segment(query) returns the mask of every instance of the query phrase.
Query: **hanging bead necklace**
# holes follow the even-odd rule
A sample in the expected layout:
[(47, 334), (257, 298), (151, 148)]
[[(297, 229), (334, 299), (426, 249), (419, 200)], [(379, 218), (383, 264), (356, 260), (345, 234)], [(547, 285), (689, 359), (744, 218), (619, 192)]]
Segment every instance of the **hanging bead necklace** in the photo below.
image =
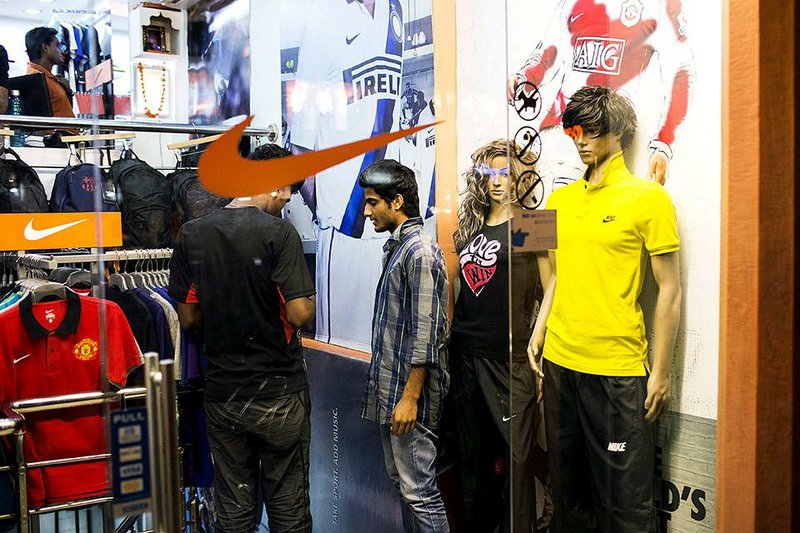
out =
[(162, 64), (161, 69), (161, 95), (159, 105), (157, 111), (152, 111), (147, 104), (147, 98), (144, 77), (144, 66), (142, 62), (138, 62), (138, 69), (140, 76), (140, 85), (145, 115), (151, 118), (157, 118), (163, 110), (165, 104), (167, 88), (166, 77), (166, 66)]

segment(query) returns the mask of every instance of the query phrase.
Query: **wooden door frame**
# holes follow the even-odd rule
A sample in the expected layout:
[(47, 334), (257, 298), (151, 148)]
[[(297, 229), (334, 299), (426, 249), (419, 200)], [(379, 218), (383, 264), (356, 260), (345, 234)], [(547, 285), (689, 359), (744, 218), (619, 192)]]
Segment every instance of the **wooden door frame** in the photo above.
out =
[(795, 140), (795, 3), (776, 0), (729, 0), (725, 2), (723, 41), (723, 152), (721, 300), (717, 481), (717, 531), (765, 532), (792, 531), (793, 440), (796, 351), (795, 310)]

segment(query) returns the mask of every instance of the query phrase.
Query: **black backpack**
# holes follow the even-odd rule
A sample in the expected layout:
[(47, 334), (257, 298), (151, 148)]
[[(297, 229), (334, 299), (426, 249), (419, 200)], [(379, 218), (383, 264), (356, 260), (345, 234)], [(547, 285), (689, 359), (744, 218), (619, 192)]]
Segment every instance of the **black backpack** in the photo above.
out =
[(123, 246), (129, 248), (165, 248), (171, 246), (172, 198), (171, 183), (164, 175), (133, 155), (133, 157), (120, 159), (113, 163), (109, 172), (116, 186), (118, 201), (122, 215)]
[(96, 165), (89, 163), (82, 163), (67, 166), (56, 175), (50, 201), (50, 209), (54, 212), (90, 212), (95, 211), (95, 190), (98, 186), (98, 180), (101, 188), (101, 210), (107, 212), (119, 212), (114, 184), (104, 170)]
[(16, 159), (8, 159), (0, 158), (0, 213), (32, 213), (49, 211), (46, 192), (36, 172), (24, 162), (20, 158), (13, 150), (7, 149), (2, 153), (13, 155)]
[(207, 190), (200, 181), (197, 171), (192, 169), (178, 169), (168, 176), (172, 183), (174, 213), (175, 217), (175, 228), (176, 232), (184, 223), (206, 215), (230, 202), (232, 198), (221, 197)]

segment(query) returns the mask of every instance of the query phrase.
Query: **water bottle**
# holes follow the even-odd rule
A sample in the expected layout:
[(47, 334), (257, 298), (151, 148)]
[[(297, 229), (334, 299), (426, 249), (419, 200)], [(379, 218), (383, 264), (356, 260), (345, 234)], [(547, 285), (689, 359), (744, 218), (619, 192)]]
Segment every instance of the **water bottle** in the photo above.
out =
[[(9, 102), (9, 110), (11, 115), (22, 115), (23, 113), (19, 90), (12, 90)], [(11, 139), (11, 147), (20, 147), (25, 145), (25, 132), (23, 128), (18, 127), (13, 129), (14, 133)]]

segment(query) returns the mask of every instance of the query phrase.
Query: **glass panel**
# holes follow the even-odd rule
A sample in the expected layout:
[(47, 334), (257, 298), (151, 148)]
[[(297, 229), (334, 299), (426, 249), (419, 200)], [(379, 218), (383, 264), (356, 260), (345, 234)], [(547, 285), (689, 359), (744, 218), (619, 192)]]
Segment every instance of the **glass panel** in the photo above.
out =
[[(697, 531), (714, 529), (714, 465), (719, 293), (720, 137), (704, 126), (720, 123), (721, 3), (624, 0), (466, 0), (453, 7), (458, 54), (435, 56), (434, 7), (431, 0), (268, 0), (183, 1), (168, 5), (116, 1), (39, 3), (8, 0), (0, 22), (10, 73), (0, 84), (21, 93), (1, 122), (14, 129), (4, 142), (0, 180), (2, 266), (0, 403), (92, 391), (112, 395), (120, 386), (141, 387), (150, 375), (138, 367), (140, 350), (174, 360), (180, 417), (182, 496), (154, 517), (133, 511), (137, 531), (179, 515), (193, 526), (242, 522), (247, 529), (285, 518), (268, 482), (276, 458), (237, 439), (241, 433), (277, 438), (294, 452), (285, 461), (294, 483), (292, 519), (320, 530), (402, 530), (405, 525), (449, 522), (450, 531), (577, 531), (584, 520), (605, 530)], [(134, 490), (152, 455), (108, 468), (106, 456), (73, 466), (33, 466), (21, 506), (2, 464), (17, 469), (14, 438), (5, 437), (0, 474), (0, 516), (88, 497), (107, 497)], [(26, 413), (26, 462), (109, 452), (112, 442), (144, 436), (117, 424), (145, 401), (128, 399), (122, 404), (82, 407), (83, 418), (49, 429), (47, 414)], [(276, 171), (274, 158), (325, 151), (333, 163), (339, 145), (420, 128), (272, 190), (258, 191), (258, 180), (290, 175), (309, 161), (300, 157)], [(178, 149), (173, 144), (220, 132), (254, 115), (238, 154), (228, 154), (209, 180), (197, 176), (198, 161), (208, 142)], [(109, 530), (123, 521), (108, 505), (33, 517), (41, 529)], [(457, 122), (456, 154), (458, 174), (436, 176), (436, 118)], [(670, 376), (672, 399), (655, 424), (644, 423), (645, 404)], [(126, 133), (133, 137), (60, 145), (56, 130), (64, 135)], [(443, 92), (433, 66), (455, 62), (459, 85)], [(26, 33), (43, 25), (29, 46), (44, 73), (29, 79)], [(80, 122), (40, 123), (28, 115), (74, 115)], [(169, 436), (168, 416), (154, 425), (162, 441)], [(239, 515), (224, 503), (245, 493)], [(542, 389), (530, 361), (530, 349), (546, 383)], [(435, 111), (457, 100), (455, 118)], [(608, 418), (625, 408), (633, 414), (618, 424)], [(42, 302), (25, 311), (26, 291)], [(405, 419), (409, 435), (389, 435)], [(171, 469), (164, 461), (156, 477), (166, 479)], [(610, 497), (626, 512), (608, 513)], [(426, 481), (411, 487), (412, 472)]]
[(557, 282), (546, 324), (540, 311), (542, 339), (534, 343), (544, 356), (543, 423), (538, 440), (550, 472), (537, 479), (539, 509), (551, 510), (555, 531), (577, 531), (590, 526), (605, 531), (702, 531), (714, 529), (716, 395), (719, 307), (720, 136), (708, 133), (707, 124), (720, 124), (721, 3), (543, 0), (507, 2), (507, 75), (510, 99), (508, 137), (530, 146), (540, 184), (534, 205), (557, 211), (557, 247), (550, 253)]
[[(113, 140), (69, 139), (84, 134), (114, 133), (113, 129), (100, 128), (100, 120), (115, 119), (115, 89), (112, 55), (125, 64), (114, 50), (112, 16), (107, 2), (62, 3), (54, 5), (25, 2), (5, 2), (0, 25), (3, 37), (0, 58), (0, 108), (6, 113), (0, 123), (14, 130), (14, 136), (3, 139), (0, 215), (4, 261), (3, 304), (0, 400), (8, 416), (24, 416), (24, 435), (6, 436), (2, 462), (18, 474), (17, 466), (28, 464), (27, 471), (19, 477), (3, 471), (0, 514), (16, 515), (5, 521), (44, 530), (82, 526), (98, 529), (113, 527), (110, 499), (110, 472), (105, 455), (109, 449), (106, 426), (110, 407), (105, 403), (71, 407), (64, 395), (109, 394), (127, 383), (128, 373), (140, 364), (140, 352), (125, 316), (116, 304), (109, 303), (105, 291), (103, 253), (120, 245), (120, 216), (116, 186), (109, 170), (123, 143)], [(48, 512), (48, 508), (83, 500), (82, 511)], [(47, 405), (45, 410), (31, 409), (35, 403)], [(109, 502), (103, 505), (86, 502), (93, 499)]]

